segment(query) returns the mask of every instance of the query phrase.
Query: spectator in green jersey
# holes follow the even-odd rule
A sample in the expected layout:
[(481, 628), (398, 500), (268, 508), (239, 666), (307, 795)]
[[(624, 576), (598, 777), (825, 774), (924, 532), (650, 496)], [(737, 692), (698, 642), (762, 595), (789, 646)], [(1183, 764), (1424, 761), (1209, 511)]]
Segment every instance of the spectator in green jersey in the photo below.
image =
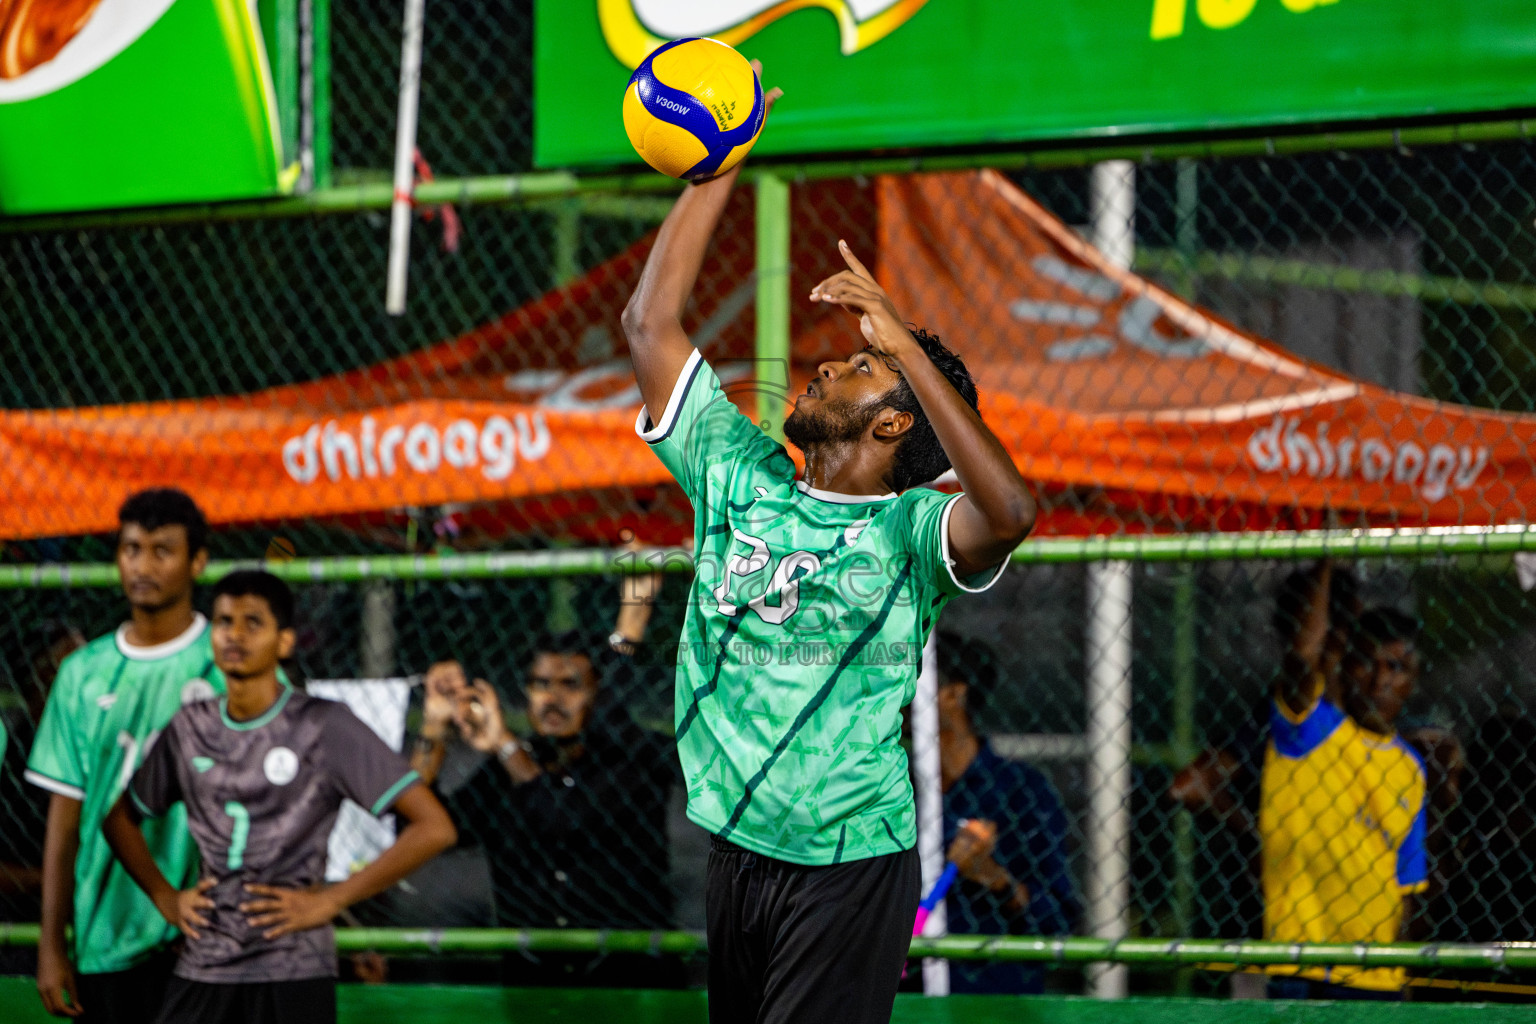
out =
[[(134, 494), (121, 506), (116, 560), (131, 615), (115, 632), (97, 638), (64, 660), (46, 705), (28, 761), (26, 779), (50, 793), (42, 871), (42, 915), (37, 984), (47, 1012), (91, 1022), (149, 1022), (157, 1011), (174, 959), (169, 947), (178, 934), (116, 864), (99, 828), (153, 739), (181, 705), (216, 695), (224, 684), (214, 667), (207, 620), (192, 607), (194, 582), (207, 563), (207, 522), (195, 502), (179, 490), (157, 489)], [(183, 884), (195, 881), (198, 860), (180, 807), (146, 830), (150, 847), (167, 874)], [(73, 925), (73, 943), (66, 943), (66, 928)]]

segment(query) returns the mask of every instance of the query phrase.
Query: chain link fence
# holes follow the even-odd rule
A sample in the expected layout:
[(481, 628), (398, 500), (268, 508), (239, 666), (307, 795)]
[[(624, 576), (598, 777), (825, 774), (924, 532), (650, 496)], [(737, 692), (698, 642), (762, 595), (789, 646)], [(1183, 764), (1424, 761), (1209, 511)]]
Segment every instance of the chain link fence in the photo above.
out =
[[(393, 402), (513, 402), (543, 410), (633, 420), (618, 319), (666, 197), (599, 193), (492, 206), (423, 209), (413, 230), (410, 312), (396, 319), (382, 313), (387, 221), (381, 212), (34, 230), (0, 224), (0, 408), (38, 414), (147, 402), (164, 437), (182, 437), (187, 402), (243, 414), (252, 395), (309, 394), (315, 424)], [(1091, 800), (1105, 786), (1088, 680), (1100, 660), (1090, 623), (1102, 611), (1092, 566), (1035, 552), (984, 594), (955, 602), (940, 624), (938, 689), (948, 845), (968, 818), (995, 822), (995, 849), (967, 873), (947, 905), (952, 932), (1089, 936), (1107, 905), (1133, 937), (1299, 939), (1279, 923), (1282, 880), (1265, 872), (1265, 833), (1278, 819), (1270, 699), (1306, 618), (1309, 563), (1291, 559), (1143, 561), (1130, 568), (1128, 616), (1115, 620), (1130, 654), (1123, 861), (1097, 856), (1107, 822)], [(588, 651), (600, 695), (585, 721), (583, 749), (547, 742), (538, 753), (550, 769), (538, 793), (513, 786), (473, 726), (449, 721), (435, 782), (461, 823), (462, 846), (355, 914), (363, 925), (700, 930), (707, 837), (685, 820), (673, 746), (672, 664), (687, 600), (687, 572), (666, 573), (644, 639), (631, 656), (610, 653), (605, 639), (623, 613), (625, 573), (525, 577), (511, 570), (491, 577), (300, 584), (298, 680), (411, 679), (403, 753), (419, 755), (429, 718), (422, 678), (443, 660), (488, 683), (509, 730), (537, 740), (544, 725), (527, 713), (538, 653)], [(1517, 141), (1144, 161), (1120, 172), (1135, 201), (1130, 268), (1160, 288), (1334, 376), (1402, 395), (1499, 414), (1506, 434), (1451, 443), (1515, 446), (1536, 398), (1536, 147)], [(1350, 921), (1391, 919), (1403, 886), (1418, 891), (1399, 937), (1441, 942), (1536, 940), (1532, 743), (1536, 732), (1536, 618), (1519, 554), (1443, 554), (1429, 541), (1415, 553), (1340, 555), (1333, 572), (1353, 582), (1354, 610), (1332, 622), (1345, 642), (1363, 610), (1396, 608), (1417, 627), (1415, 682), (1393, 727), (1423, 784), (1385, 792), (1425, 811), (1422, 869), (1354, 865), (1356, 890), (1312, 895), (1344, 919), (1339, 941), (1382, 941)], [(437, 555), (489, 549), (531, 553), (616, 544), (626, 528), (650, 544), (684, 543), (692, 526), (685, 503), (665, 482), (617, 474), (590, 485), (559, 481), (513, 499), (394, 500), (388, 473), (368, 473), (367, 436), (349, 425), (348, 442), (317, 442), (314, 469), (381, 495), (365, 512), (253, 512), (214, 535), (217, 558)], [(439, 177), (529, 169), (531, 5), (444, 2), (428, 12), (420, 150)], [(11, 739), (0, 781), (0, 920), (36, 920), (45, 799), (19, 777), (58, 660), (80, 641), (115, 629), (125, 608), (111, 585), (9, 588), (0, 602), (0, 711)], [(853, 342), (841, 315), (797, 301), (835, 265), (839, 237), (900, 275), (904, 257), (889, 245), (888, 178), (801, 180), (792, 186), (791, 383)], [(332, 4), (335, 181), (378, 181), (391, 160), (398, 26), (356, 3)], [(719, 365), (753, 357), (755, 227), (750, 193), (733, 205), (689, 320)], [(1042, 485), (1045, 521), (1057, 533), (1201, 532), (1233, 522), (1200, 495), (1154, 502), (1143, 487)], [(1057, 290), (1043, 301), (987, 292), (943, 316), (962, 325), (1007, 315), (1091, 360), (1104, 267), (1028, 264)], [(1094, 171), (1087, 156), (1073, 166), (1011, 170), (1005, 182), (1083, 238), (1097, 239)], [(1294, 508), (1242, 513), (1236, 528), (1426, 525), (1396, 506), (1309, 497)], [(12, 564), (110, 561), (112, 536), (32, 531), (5, 542), (0, 559)], [(1518, 450), (1436, 525), (1523, 523), (1511, 470), (1530, 458)], [(952, 343), (984, 379), (1012, 380), (1024, 399), (1040, 381), (999, 376), (1012, 353), (984, 330), (964, 330)], [(919, 235), (938, 240), (992, 216), (961, 189), (942, 195)], [(1039, 966), (955, 966), (953, 985), (1038, 986)], [(1178, 374), (1122, 382), (1143, 395), (1185, 385), (1206, 371), (1192, 358)], [(616, 442), (592, 433), (566, 454), (572, 466), (601, 465)], [(1320, 833), (1351, 835), (1336, 806), (1301, 802)], [(477, 470), (494, 461), (484, 409), (468, 457)], [(1133, 337), (1177, 346), (1177, 332), (1160, 318)], [(1420, 996), (1459, 991), (1443, 971), (1416, 981)], [(1027, 888), (1023, 898), (999, 892), (986, 861)], [(372, 365), (385, 370), (306, 393), (304, 387)], [(1304, 465), (1328, 446), (1283, 449), (1276, 458)], [(1287, 785), (1323, 790), (1328, 765)], [(520, 465), (539, 466), (525, 431)], [(1167, 473), (1197, 471), (1198, 451)], [(980, 265), (995, 252), (959, 247)], [(896, 281), (914, 296), (932, 281)], [(1146, 436), (1113, 456), (1131, 461)], [(1518, 996), (1520, 977), (1494, 978)], [(1358, 891), (1378, 875), (1388, 891)]]

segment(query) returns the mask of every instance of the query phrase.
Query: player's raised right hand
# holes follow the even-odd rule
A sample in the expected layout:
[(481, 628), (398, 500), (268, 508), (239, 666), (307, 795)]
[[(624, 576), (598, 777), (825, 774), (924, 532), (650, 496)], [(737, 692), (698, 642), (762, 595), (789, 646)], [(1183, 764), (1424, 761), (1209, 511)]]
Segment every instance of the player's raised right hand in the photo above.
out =
[(213, 877), (202, 878), (193, 888), (177, 892), (173, 890), (170, 896), (157, 900), (157, 907), (168, 922), (180, 929), (188, 938), (195, 940), (202, 938), (197, 927), (206, 927), (208, 922), (201, 912), (213, 908), (214, 902), (205, 894), (217, 883)]
[(50, 1015), (62, 1017), (78, 1017), (83, 1011), (77, 993), (75, 973), (66, 955), (61, 950), (50, 949), (48, 942), (39, 945), (37, 988), (45, 1009)]

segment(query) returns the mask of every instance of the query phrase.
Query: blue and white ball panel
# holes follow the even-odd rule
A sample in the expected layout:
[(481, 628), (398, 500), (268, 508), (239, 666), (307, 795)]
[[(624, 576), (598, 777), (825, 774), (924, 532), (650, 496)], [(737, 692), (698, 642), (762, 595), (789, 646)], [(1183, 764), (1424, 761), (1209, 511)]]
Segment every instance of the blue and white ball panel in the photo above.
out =
[(657, 47), (635, 71), (625, 92), (624, 115), (626, 131), (640, 156), (662, 173), (687, 180), (706, 178), (730, 169), (744, 157), (761, 131), (766, 112), (761, 84), (743, 57), (729, 47), (709, 39), (683, 39)]

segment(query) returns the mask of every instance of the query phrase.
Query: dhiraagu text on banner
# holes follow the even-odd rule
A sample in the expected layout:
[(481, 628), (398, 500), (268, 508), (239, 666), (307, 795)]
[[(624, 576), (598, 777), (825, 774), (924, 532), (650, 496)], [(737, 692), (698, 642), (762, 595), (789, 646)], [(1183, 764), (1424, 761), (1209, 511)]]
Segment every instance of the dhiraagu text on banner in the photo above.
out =
[(0, 6), (0, 215), (246, 198), (277, 194), (293, 176), (283, 173), (273, 85), (254, 5), (246, 0), (55, 0)]
[(618, 113), (629, 71), (659, 42), (682, 36), (713, 36), (764, 62), (768, 83), (787, 92), (758, 148), (767, 153), (807, 153), (1344, 121), (1505, 110), (1536, 104), (1536, 4), (1528, 0), (850, 0), (536, 0), (536, 158), (541, 167), (634, 162)]

